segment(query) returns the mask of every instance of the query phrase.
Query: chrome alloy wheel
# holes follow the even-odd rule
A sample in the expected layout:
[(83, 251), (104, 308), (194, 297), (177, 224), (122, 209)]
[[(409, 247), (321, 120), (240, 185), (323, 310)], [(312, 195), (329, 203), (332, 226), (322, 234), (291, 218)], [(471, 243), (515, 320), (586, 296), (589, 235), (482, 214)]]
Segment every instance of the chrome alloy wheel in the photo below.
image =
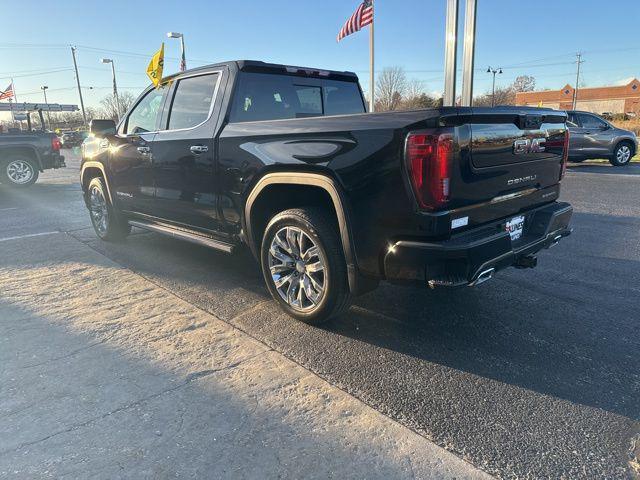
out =
[(34, 173), (33, 167), (27, 162), (22, 160), (15, 160), (8, 163), (6, 167), (6, 172), (8, 177), (14, 184), (21, 185), (29, 183), (33, 179)]
[(631, 156), (631, 150), (629, 146), (627, 145), (623, 145), (618, 148), (618, 149), (616, 153), (616, 158), (618, 162), (622, 164), (626, 163), (630, 160)]
[(281, 298), (293, 309), (302, 312), (308, 312), (314, 309), (322, 300), (325, 294), (326, 276), (326, 263), (323, 252), (308, 235), (298, 227), (286, 226), (277, 231), (271, 243), (268, 256), (268, 264), (273, 282)]
[(101, 235), (106, 235), (109, 223), (109, 214), (106, 200), (101, 190), (95, 186), (90, 189), (89, 196), (89, 208), (92, 222), (95, 228), (99, 233)]

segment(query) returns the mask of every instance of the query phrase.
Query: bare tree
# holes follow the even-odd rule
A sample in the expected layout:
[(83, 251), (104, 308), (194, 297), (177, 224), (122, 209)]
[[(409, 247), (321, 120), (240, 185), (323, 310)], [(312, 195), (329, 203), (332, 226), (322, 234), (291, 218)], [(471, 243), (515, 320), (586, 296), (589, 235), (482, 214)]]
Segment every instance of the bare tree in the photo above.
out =
[(535, 90), (536, 82), (535, 78), (532, 76), (526, 75), (522, 75), (517, 77), (513, 83), (512, 87), (515, 92), (529, 92)]
[[(512, 85), (508, 87), (500, 87), (496, 88), (495, 93), (495, 106), (506, 105), (515, 105), (515, 91)], [(492, 106), (492, 92), (487, 92), (489, 93), (474, 98), (473, 105), (480, 107), (488, 107)]]
[(135, 98), (129, 91), (121, 91), (118, 96), (121, 110), (120, 115), (118, 115), (117, 104), (113, 95), (111, 94), (104, 97), (100, 102), (101, 105), (100, 114), (104, 118), (108, 118), (116, 120), (129, 109), (135, 100)]
[(404, 70), (400, 67), (389, 67), (384, 69), (378, 78), (376, 85), (376, 111), (388, 111), (398, 109), (407, 89), (407, 79)]

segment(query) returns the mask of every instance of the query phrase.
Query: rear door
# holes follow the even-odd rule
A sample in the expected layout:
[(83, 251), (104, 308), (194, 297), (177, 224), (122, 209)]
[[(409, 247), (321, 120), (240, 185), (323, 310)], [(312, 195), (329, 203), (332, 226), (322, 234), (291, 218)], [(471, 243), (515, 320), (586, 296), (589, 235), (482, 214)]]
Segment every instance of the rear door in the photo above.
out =
[(210, 230), (219, 230), (217, 206), (216, 154), (213, 138), (222, 95), (218, 95), (222, 72), (218, 71), (204, 72), (178, 78), (171, 91), (162, 121), (162, 128), (154, 138), (152, 144), (153, 166), (153, 175), (155, 182), (155, 216), (188, 227)]

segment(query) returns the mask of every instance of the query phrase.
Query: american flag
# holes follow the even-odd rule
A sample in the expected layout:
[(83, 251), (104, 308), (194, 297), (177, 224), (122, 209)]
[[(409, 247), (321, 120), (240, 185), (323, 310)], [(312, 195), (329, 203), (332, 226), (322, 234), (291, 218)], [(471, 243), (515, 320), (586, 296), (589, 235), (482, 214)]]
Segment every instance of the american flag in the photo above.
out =
[(0, 100), (10, 99), (14, 98), (13, 86), (12, 82), (4, 91), (0, 90)]
[(352, 34), (373, 23), (373, 17), (374, 13), (373, 8), (373, 0), (364, 0), (362, 4), (361, 3), (353, 14), (343, 26), (337, 38), (338, 42), (347, 36)]

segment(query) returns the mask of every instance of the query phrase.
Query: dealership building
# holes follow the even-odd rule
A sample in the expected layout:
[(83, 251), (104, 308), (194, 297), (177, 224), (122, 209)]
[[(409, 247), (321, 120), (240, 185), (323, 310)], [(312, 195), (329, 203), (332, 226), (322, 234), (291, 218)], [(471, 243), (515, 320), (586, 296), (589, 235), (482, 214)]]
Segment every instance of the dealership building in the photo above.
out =
[[(579, 88), (577, 98), (577, 110), (581, 110), (601, 114), (607, 112), (614, 114), (631, 113), (640, 114), (640, 83), (639, 79), (633, 79), (627, 85), (586, 88)], [(574, 90), (569, 84), (559, 90), (538, 91), (530, 92), (521, 92), (516, 94), (516, 105), (531, 106), (540, 106), (563, 110), (572, 110)]]

